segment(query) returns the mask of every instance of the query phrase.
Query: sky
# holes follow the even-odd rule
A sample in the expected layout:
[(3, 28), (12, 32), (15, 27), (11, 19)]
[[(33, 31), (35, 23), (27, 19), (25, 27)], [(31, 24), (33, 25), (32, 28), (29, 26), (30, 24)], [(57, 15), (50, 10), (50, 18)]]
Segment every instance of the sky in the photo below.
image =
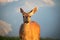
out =
[(34, 8), (34, 7), (38, 7), (38, 11), (31, 17), (31, 20), (33, 20), (39, 23), (41, 30), (41, 37), (45, 37), (43, 38), (47, 37), (56, 38), (60, 38), (60, 31), (59, 33), (60, 27), (60, 23), (59, 25), (60, 21), (60, 0), (0, 0), (0, 20), (2, 20), (10, 24), (11, 24), (12, 30), (7, 36), (17, 36), (20, 34), (18, 33), (19, 31), (20, 26), (23, 22), (22, 13), (21, 15), (20, 8), (21, 8), (26, 12), (28, 12)]

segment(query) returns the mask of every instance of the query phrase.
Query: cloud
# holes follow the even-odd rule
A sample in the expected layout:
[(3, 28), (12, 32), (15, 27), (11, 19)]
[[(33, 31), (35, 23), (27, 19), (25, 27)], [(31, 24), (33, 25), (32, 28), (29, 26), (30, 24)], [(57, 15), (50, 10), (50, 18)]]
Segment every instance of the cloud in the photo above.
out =
[[(44, 7), (48, 7), (46, 6), (51, 7), (53, 7), (55, 4), (54, 0), (24, 0), (24, 2), (22, 1), (20, 1), (20, 4), (23, 6), (19, 6), (22, 8), (23, 8), (24, 11), (28, 11), (32, 10), (35, 6), (39, 8)], [(17, 11), (20, 12), (20, 11), (19, 7), (18, 7)]]
[(5, 3), (10, 2), (17, 1), (19, 0), (0, 0), (0, 3)]
[(30, 0), (32, 1), (26, 1), (22, 7), (24, 8), (25, 11), (26, 9), (29, 10), (33, 9), (36, 5), (39, 9), (39, 7), (43, 7), (43, 4), (39, 1), (38, 0), (36, 1), (32, 0), (34, 1)]
[(7, 22), (0, 20), (0, 36), (4, 36), (10, 32), (11, 30), (12, 32), (11, 24), (8, 24)]
[(54, 6), (55, 5), (54, 0), (42, 0), (43, 3), (50, 6)]
[[(32, 9), (36, 6), (39, 8), (47, 6), (52, 7), (56, 4), (55, 3), (54, 0), (21, 0), (23, 1), (20, 0), (20, 5), (20, 7), (24, 9), (26, 11), (28, 11)], [(19, 0), (0, 0), (0, 3), (3, 3), (0, 5), (4, 5), (6, 3), (10, 2), (19, 1)], [(20, 12), (19, 6), (17, 9), (17, 12)]]

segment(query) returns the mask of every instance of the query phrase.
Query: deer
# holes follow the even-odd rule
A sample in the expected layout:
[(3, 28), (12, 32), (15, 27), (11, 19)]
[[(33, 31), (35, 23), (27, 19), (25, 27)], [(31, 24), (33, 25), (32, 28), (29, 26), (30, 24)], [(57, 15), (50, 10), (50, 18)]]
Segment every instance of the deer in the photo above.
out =
[(23, 23), (21, 25), (19, 32), (19, 38), (22, 40), (40, 40), (40, 26), (37, 22), (33, 21), (31, 21), (31, 17), (34, 13), (35, 15), (35, 11), (36, 12), (38, 8), (36, 7), (34, 8), (29, 12), (25, 13), (27, 12), (23, 12), (25, 11), (21, 8), (20, 9), (21, 14), (22, 12), (23, 18)]

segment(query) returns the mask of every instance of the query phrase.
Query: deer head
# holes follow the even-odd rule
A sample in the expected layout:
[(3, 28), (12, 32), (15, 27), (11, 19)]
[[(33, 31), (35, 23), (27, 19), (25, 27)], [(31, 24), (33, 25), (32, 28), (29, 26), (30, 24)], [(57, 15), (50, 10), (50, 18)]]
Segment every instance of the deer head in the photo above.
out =
[(35, 14), (36, 10), (37, 12), (37, 7), (36, 7), (29, 12), (28, 13), (24, 12), (24, 11), (21, 7), (20, 10), (23, 16), (23, 19), (24, 23), (29, 23), (32, 15)]

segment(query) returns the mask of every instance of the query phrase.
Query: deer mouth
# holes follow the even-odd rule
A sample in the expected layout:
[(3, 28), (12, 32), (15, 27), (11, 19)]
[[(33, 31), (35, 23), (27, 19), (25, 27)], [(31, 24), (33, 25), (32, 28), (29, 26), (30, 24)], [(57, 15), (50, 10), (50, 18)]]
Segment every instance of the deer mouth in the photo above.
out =
[(25, 21), (25, 23), (29, 23), (29, 21)]

